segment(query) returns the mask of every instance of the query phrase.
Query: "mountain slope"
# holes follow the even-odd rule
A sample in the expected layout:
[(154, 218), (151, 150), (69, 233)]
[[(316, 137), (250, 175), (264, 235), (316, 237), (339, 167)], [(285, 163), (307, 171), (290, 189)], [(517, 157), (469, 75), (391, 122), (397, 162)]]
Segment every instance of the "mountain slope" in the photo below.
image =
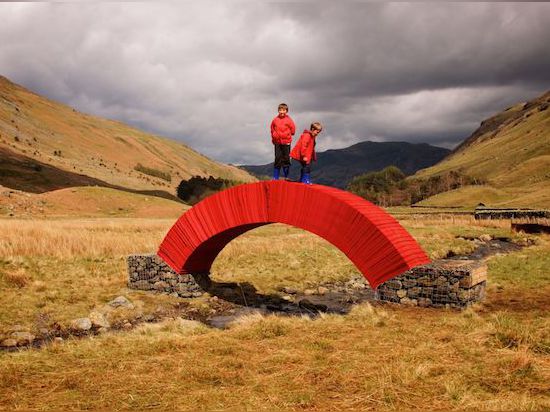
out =
[(453, 204), (471, 206), (481, 202), (497, 206), (550, 207), (550, 91), (529, 102), (516, 105), (484, 121), (479, 128), (445, 159), (432, 167), (417, 172), (414, 178), (427, 178), (454, 170), (488, 181), (487, 185), (461, 189), (441, 194), (425, 200), (420, 204), (431, 205), (449, 205)]
[[(420, 144), (413, 144), (405, 142), (375, 142), (365, 141), (343, 149), (336, 149), (318, 153), (318, 161), (313, 165), (312, 178), (315, 183), (344, 188), (354, 176), (368, 172), (380, 170), (390, 165), (394, 165), (401, 169), (405, 174), (413, 174), (418, 170), (433, 165), (450, 152), (448, 149), (432, 146), (424, 143)], [(265, 165), (255, 166), (241, 166), (246, 170), (258, 176), (265, 175), (270, 176), (272, 173), (273, 163)], [(299, 176), (300, 164), (294, 161), (291, 170), (291, 176), (295, 179)]]
[[(18, 86), (0, 75), (0, 148), (5, 149), (0, 152), (0, 183), (4, 183), (2, 166), (6, 163), (6, 157), (17, 157), (28, 163), (38, 161), (59, 170), (61, 175), (66, 172), (91, 178), (119, 187), (137, 190), (164, 190), (173, 194), (180, 180), (194, 175), (219, 177), (242, 181), (253, 181), (253, 177), (239, 168), (218, 163), (200, 154), (181, 143), (165, 138), (149, 134), (119, 122), (105, 119), (81, 113), (65, 105), (47, 99)], [(64, 175), (59, 181), (54, 179), (54, 188), (65, 187), (62, 182), (66, 180)], [(12, 177), (10, 185), (17, 189), (17, 179), (12, 172), (5, 172)], [(47, 187), (42, 189), (38, 185), (34, 192), (51, 190)], [(41, 173), (37, 170), (28, 173)]]

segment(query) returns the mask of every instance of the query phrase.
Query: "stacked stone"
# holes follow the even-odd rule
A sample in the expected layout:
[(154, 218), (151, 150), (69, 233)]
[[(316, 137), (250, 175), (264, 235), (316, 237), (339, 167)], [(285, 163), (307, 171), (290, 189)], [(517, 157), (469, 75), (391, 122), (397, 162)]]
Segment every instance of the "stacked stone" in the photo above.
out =
[(550, 219), (550, 211), (546, 210), (518, 209), (511, 209), (513, 208), (503, 209), (476, 208), (474, 213), (474, 217), (476, 220), (497, 219)]
[(378, 286), (378, 296), (379, 300), (399, 303), (412, 306), (464, 308), (484, 298), (487, 275), (487, 267), (485, 262), (469, 260), (440, 260), (414, 268)]
[(147, 254), (143, 255), (129, 255), (127, 259), (129, 278), (128, 287), (135, 289), (159, 292), (186, 298), (202, 296), (210, 285), (210, 280), (208, 274), (179, 274), (175, 272), (163, 261), (155, 254)]

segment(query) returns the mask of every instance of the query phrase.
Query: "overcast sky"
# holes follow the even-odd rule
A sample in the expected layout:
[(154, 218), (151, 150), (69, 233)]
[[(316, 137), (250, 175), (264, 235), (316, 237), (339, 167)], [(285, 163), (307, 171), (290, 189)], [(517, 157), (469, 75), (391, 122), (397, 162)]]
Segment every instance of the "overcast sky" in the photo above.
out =
[(286, 102), (300, 132), (315, 120), (326, 126), (318, 141), (318, 149), (341, 148), (363, 140), (422, 142), (452, 148), (477, 128), (481, 120), (517, 102), (531, 99), (550, 89), (550, 3), (367, 3), (313, 2), (259, 3), (231, 1), (224, 3), (200, 1), (179, 3), (0, 3), (0, 74), (36, 92), (93, 114), (126, 122), (145, 130), (180, 140), (215, 160), (239, 164), (261, 164), (273, 160), (269, 126), (280, 102)]

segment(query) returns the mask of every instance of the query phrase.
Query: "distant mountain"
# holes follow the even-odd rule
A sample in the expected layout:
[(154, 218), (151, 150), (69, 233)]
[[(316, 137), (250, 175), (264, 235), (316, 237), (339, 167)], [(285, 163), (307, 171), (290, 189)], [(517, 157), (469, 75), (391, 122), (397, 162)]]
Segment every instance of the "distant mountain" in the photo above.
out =
[(550, 208), (550, 90), (536, 99), (513, 106), (483, 121), (478, 129), (441, 162), (417, 173), (410, 179), (425, 179), (455, 171), (488, 181), (486, 185), (469, 186), (436, 195), (421, 202), (422, 205), (452, 206), (474, 206), (481, 202), (489, 206), (543, 207)]
[(197, 152), (180, 142), (147, 133), (119, 122), (85, 114), (67, 106), (42, 97), (0, 76), (0, 185), (37, 194), (66, 187), (95, 185), (172, 198), (180, 181), (195, 176), (210, 176), (240, 181), (255, 181), (254, 177), (237, 167), (218, 163)]
[[(449, 154), (450, 150), (423, 143), (415, 144), (404, 142), (377, 142), (365, 141), (343, 149), (328, 150), (317, 154), (318, 160), (313, 166), (312, 179), (315, 183), (344, 188), (353, 177), (367, 172), (380, 170), (390, 165), (395, 165), (407, 175), (412, 174), (419, 170), (433, 165)], [(257, 166), (249, 165), (241, 166), (247, 171), (259, 177), (272, 175), (273, 163)], [(299, 162), (293, 162), (291, 169), (291, 178), (298, 179), (300, 168)]]

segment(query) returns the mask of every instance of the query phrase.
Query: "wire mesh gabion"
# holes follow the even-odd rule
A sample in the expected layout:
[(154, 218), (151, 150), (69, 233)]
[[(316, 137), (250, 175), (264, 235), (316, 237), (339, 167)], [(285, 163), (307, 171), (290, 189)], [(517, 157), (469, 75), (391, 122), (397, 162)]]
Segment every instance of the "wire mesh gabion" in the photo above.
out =
[(151, 291), (155, 291), (161, 293), (166, 293), (185, 298), (202, 296), (209, 287), (210, 280), (208, 274), (179, 274), (175, 272), (161, 259), (155, 254), (145, 254), (141, 255), (135, 254), (127, 256), (128, 274), (128, 287), (134, 289)]
[(483, 299), (485, 292), (487, 272), (487, 267), (485, 262), (469, 260), (439, 260), (426, 265), (416, 267), (380, 285), (377, 290), (378, 300), (399, 303), (412, 306), (431, 307), (441, 307), (464, 308)]

